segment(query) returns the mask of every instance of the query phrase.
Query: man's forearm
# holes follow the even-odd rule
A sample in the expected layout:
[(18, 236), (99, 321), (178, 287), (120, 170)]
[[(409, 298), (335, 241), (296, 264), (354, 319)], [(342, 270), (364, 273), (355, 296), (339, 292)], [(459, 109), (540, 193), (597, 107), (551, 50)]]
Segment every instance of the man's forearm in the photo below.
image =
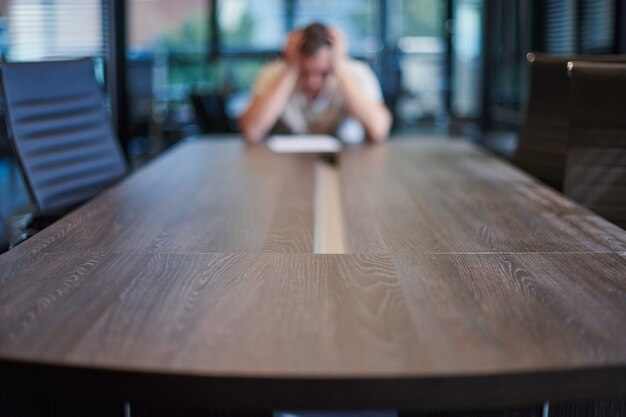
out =
[(367, 136), (372, 142), (383, 142), (388, 136), (392, 118), (390, 113), (383, 103), (370, 99), (362, 92), (360, 87), (355, 83), (346, 67), (342, 64), (335, 69), (336, 74), (339, 80), (340, 87), (345, 97), (345, 104), (347, 111), (359, 121), (363, 126)]
[(289, 67), (284, 75), (277, 78), (274, 84), (263, 95), (254, 97), (252, 102), (244, 114), (240, 117), (239, 122), (243, 135), (249, 143), (259, 143), (276, 122), (282, 113), (297, 83), (298, 77), (298, 71), (297, 67)]

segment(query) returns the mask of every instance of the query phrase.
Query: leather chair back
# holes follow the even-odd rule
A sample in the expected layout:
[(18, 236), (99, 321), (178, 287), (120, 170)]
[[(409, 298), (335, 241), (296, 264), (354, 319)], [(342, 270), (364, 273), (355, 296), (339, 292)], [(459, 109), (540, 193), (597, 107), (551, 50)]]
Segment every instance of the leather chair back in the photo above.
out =
[(82, 203), (121, 178), (127, 171), (127, 165), (117, 140), (112, 131), (107, 115), (104, 96), (95, 78), (93, 63), (89, 58), (80, 60), (30, 63), (8, 63), (1, 66), (2, 78), (9, 136), (14, 146), (28, 186), (39, 213), (43, 215), (62, 212)]
[(619, 226), (626, 229), (626, 115), (624, 111), (626, 100), (626, 63), (599, 63), (573, 62), (570, 71), (571, 76), (570, 91), (570, 119), (565, 177), (564, 192), (568, 196)]
[(528, 53), (527, 58), (531, 66), (531, 80), (525, 124), (520, 128), (518, 147), (512, 161), (518, 166), (547, 184), (560, 191), (563, 186), (569, 121), (569, 79), (567, 73), (567, 63), (574, 60), (579, 61), (602, 62), (626, 62), (626, 55), (584, 55), (558, 56), (535, 53)]

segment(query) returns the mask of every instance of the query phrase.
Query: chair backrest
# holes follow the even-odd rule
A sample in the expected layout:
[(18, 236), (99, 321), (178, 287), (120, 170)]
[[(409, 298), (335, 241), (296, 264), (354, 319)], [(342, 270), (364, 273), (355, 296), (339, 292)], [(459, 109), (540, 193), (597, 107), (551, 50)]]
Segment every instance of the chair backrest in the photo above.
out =
[(0, 254), (8, 250), (9, 246), (9, 240), (8, 235), (4, 221), (2, 215), (0, 215)]
[(154, 63), (153, 59), (128, 59), (126, 72), (127, 76), (127, 86), (129, 103), (128, 107), (129, 119), (129, 127), (132, 138), (140, 136), (146, 137), (150, 135), (150, 122), (152, 117), (153, 95), (153, 71)]
[(609, 220), (626, 229), (626, 114), (624, 110), (626, 102), (626, 63), (600, 63), (572, 62), (570, 69), (571, 80), (570, 87), (570, 119), (564, 189), (565, 194)]
[(224, 101), (222, 97), (216, 94), (191, 94), (190, 97), (195, 113), (197, 122), (202, 133), (227, 133), (232, 131), (229, 120), (226, 113)]
[(528, 53), (527, 58), (531, 66), (531, 79), (526, 118), (524, 125), (520, 128), (518, 147), (513, 159), (514, 163), (532, 175), (558, 190), (562, 190), (564, 177), (566, 151), (567, 147), (569, 95), (569, 79), (567, 75), (567, 63), (573, 60), (595, 62), (626, 62), (626, 55), (583, 55), (557, 56), (534, 53)]
[(538, 54), (527, 54), (531, 67), (531, 79), (525, 124), (520, 128), (518, 145), (513, 161), (518, 166), (557, 190), (561, 190), (564, 174), (568, 121), (569, 82), (567, 76), (567, 63), (571, 57), (561, 56), (549, 56)]
[(14, 146), (32, 196), (40, 214), (49, 214), (61, 212), (80, 204), (122, 177), (127, 171), (127, 166), (118, 142), (113, 133), (106, 113), (104, 96), (95, 78), (93, 62), (90, 58), (71, 61), (2, 64), (1, 69), (9, 135)]

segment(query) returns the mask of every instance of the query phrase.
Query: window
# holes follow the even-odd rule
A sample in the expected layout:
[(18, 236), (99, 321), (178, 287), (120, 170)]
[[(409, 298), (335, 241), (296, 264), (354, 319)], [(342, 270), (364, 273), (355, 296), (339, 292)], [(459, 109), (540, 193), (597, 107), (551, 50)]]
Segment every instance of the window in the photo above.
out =
[[(129, 74), (129, 83), (135, 75), (140, 78), (151, 77), (159, 77), (159, 85), (166, 89), (175, 90), (181, 85), (202, 83), (206, 76), (206, 65), (208, 49), (209, 29), (208, 4), (207, 0), (179, 0), (175, 2), (168, 0), (129, 0), (128, 5), (128, 15), (129, 23), (127, 56), (129, 60), (129, 67), (135, 66), (134, 61), (152, 61), (154, 71), (149, 74)], [(141, 63), (136, 65), (142, 67)]]
[(282, 47), (287, 31), (284, 4), (284, 0), (228, 0), (219, 2), (217, 8), (221, 48), (223, 51), (244, 50), (250, 51), (257, 50), (278, 50)]
[(580, 5), (581, 9), (580, 47), (580, 51), (584, 53), (609, 53), (613, 52), (615, 33), (615, 22), (613, 17), (615, 14), (615, 5), (613, 0), (582, 0)]
[(545, 41), (544, 48), (545, 52), (558, 54), (573, 53), (612, 53), (615, 49), (615, 17), (616, 9), (615, 0), (548, 0), (545, 6)]
[(320, 22), (327, 25), (341, 28), (345, 34), (351, 54), (358, 56), (367, 57), (380, 51), (380, 32), (378, 2), (373, 0), (344, 0), (340, 2), (333, 2), (331, 8), (328, 1), (322, 0), (310, 0), (297, 2), (295, 21), (295, 27), (302, 27), (314, 22)]
[(546, 4), (545, 17), (545, 48), (546, 52), (555, 53), (572, 53), (575, 49), (575, 39), (574, 35), (575, 29), (575, 5), (573, 1), (569, 0), (548, 0)]
[[(214, 79), (213, 70), (209, 65), (210, 11), (211, 2), (206, 0), (128, 0), (127, 7), (128, 14), (127, 81), (129, 104), (131, 137), (136, 138), (152, 138), (159, 137), (169, 140), (169, 135), (179, 136), (182, 130), (193, 122), (193, 118), (188, 100), (189, 92), (194, 89), (206, 87)], [(132, 153), (139, 152), (131, 145)]]
[(8, 60), (15, 61), (81, 57), (85, 56), (100, 57), (104, 55), (105, 47), (103, 25), (103, 15), (104, 9), (100, 0), (13, 0), (8, 3), (5, 30), (8, 30), (8, 36), (3, 38), (2, 51)]
[(489, 47), (492, 54), (490, 71), (489, 75), (490, 79), (490, 116), (493, 121), (512, 127), (521, 125), (523, 118), (523, 108), (524, 93), (527, 84), (528, 70), (526, 55), (530, 50), (530, 13), (526, 13), (531, 7), (529, 0), (506, 0), (494, 4), (492, 20), (492, 32)]
[[(397, 103), (403, 106), (407, 126), (422, 121), (431, 123), (445, 112), (444, 95), (447, 87), (444, 75), (446, 58), (445, 26), (447, 3), (441, 0), (345, 0), (340, 2), (327, 0), (161, 0), (129, 0), (129, 16), (128, 81), (133, 119), (142, 120), (145, 137), (166, 136), (165, 130), (192, 133), (194, 114), (188, 99), (191, 92), (221, 95), (225, 99), (228, 116), (236, 118), (249, 102), (251, 88), (261, 67), (267, 62), (279, 56), (289, 31), (316, 21), (341, 28), (346, 35), (350, 54), (355, 58), (367, 61), (379, 76), (387, 106), (398, 110)], [(147, 118), (156, 132), (146, 133)]]
[(398, 54), (401, 80), (399, 91), (401, 91), (396, 108), (398, 124), (404, 127), (426, 123), (431, 124), (434, 119), (439, 125), (448, 122), (440, 117), (445, 113), (444, 98), (446, 86), (446, 53), (445, 24), (447, 12), (446, 2), (438, 0), (397, 0), (391, 3), (390, 18), (390, 31), (396, 43), (395, 48)]
[(452, 96), (451, 111), (457, 118), (476, 118), (480, 116), (481, 91), (482, 53), (482, 30), (483, 2), (479, 0), (455, 0), (454, 5), (452, 45), (453, 53)]
[[(33, 61), (89, 57), (96, 58), (96, 75), (100, 83), (104, 85), (104, 57), (106, 50), (106, 38), (105, 33), (106, 11), (101, 0), (10, 0), (0, 2), (0, 59), (8, 61)], [(9, 148), (4, 129), (0, 129), (0, 156), (8, 153)]]

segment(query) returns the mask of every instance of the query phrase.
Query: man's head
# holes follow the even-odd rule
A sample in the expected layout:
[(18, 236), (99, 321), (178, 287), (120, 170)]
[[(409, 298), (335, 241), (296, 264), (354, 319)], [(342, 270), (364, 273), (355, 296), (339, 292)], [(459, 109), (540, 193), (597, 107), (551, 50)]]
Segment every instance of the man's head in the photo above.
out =
[(311, 98), (316, 97), (321, 91), (332, 68), (332, 51), (327, 28), (323, 25), (318, 23), (313, 23), (302, 30), (302, 40), (300, 46), (301, 63), (300, 78), (300, 84), (306, 93)]

